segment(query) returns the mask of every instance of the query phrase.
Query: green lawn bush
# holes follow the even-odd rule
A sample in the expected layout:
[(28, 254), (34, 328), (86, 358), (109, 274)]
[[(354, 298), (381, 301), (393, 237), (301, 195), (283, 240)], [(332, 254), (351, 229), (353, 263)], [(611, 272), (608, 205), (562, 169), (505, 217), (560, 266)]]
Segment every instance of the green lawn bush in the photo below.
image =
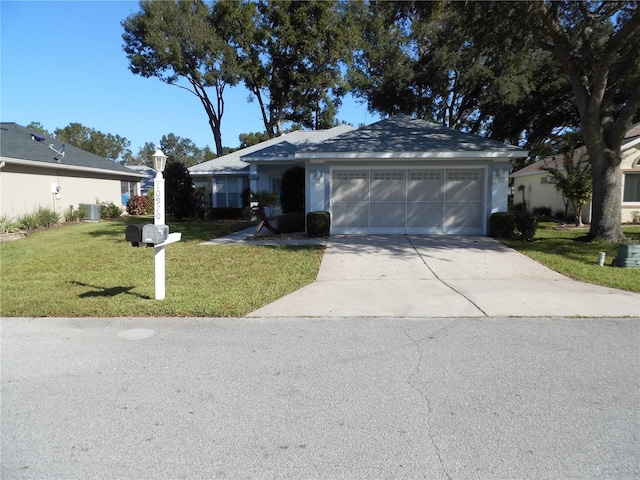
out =
[(236, 220), (242, 218), (242, 209), (233, 207), (218, 207), (216, 208), (210, 208), (206, 209), (205, 214), (205, 218), (210, 221), (217, 220)]
[(513, 211), (508, 212), (501, 212), (492, 214), (490, 218), (490, 236), (494, 238), (499, 238), (529, 241), (533, 241), (538, 227), (538, 221), (536, 215), (527, 212)]
[(304, 232), (305, 228), (305, 217), (304, 212), (289, 212), (277, 217), (277, 227), (280, 232), (283, 233)]
[(114, 219), (120, 217), (124, 210), (120, 207), (116, 205), (111, 202), (102, 202), (99, 207), (100, 211), (100, 215), (102, 219)]
[(86, 217), (87, 213), (87, 209), (84, 207), (80, 207), (76, 210), (70, 205), (69, 209), (64, 212), (64, 220), (70, 223), (83, 221), (82, 220)]
[(326, 211), (316, 211), (307, 213), (307, 234), (311, 237), (330, 237), (330, 226), (331, 222), (330, 217), (330, 213)]

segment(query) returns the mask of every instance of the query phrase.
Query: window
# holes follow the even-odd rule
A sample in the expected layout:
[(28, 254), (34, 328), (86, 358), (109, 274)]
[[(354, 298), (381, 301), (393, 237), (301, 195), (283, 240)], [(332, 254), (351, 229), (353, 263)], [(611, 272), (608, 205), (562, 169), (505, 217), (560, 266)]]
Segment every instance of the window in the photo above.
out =
[(623, 202), (636, 203), (640, 203), (640, 173), (629, 173), (624, 175), (624, 181)]
[(215, 202), (214, 207), (220, 208), (223, 207), (233, 207), (237, 208), (241, 207), (241, 179), (235, 178), (215, 178), (214, 180)]
[(135, 195), (136, 191), (136, 182), (125, 181), (121, 181), (121, 201), (122, 205), (127, 205), (129, 201), (131, 196)]
[(279, 177), (277, 178), (271, 178), (271, 192), (277, 194), (279, 200), (280, 197), (281, 191), (281, 178)]

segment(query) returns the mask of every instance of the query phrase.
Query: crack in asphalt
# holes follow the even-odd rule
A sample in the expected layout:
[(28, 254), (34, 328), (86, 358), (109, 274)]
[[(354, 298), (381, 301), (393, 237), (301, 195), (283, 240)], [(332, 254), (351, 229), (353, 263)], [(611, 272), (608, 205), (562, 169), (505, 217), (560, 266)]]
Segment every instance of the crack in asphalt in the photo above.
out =
[[(408, 334), (405, 328), (402, 328), (404, 335), (414, 344), (418, 351), (419, 355), (414, 367), (414, 372), (409, 375), (407, 379), (407, 384), (417, 392), (425, 400), (427, 408), (427, 416), (426, 421), (428, 429), (427, 434), (442, 470), (447, 479), (451, 480), (451, 477), (447, 471), (434, 437), (432, 433), (431, 417), (432, 411), (431, 402), (427, 394), (411, 380), (421, 372), (420, 367), (423, 357), (423, 351), (418, 342)], [(436, 333), (451, 325), (453, 322), (440, 329)], [(427, 338), (433, 338), (432, 334)]]
[(431, 268), (412, 241), (408, 234), (404, 236), (415, 251), (418, 255), (424, 264), (437, 280), (450, 289), (464, 298), (478, 309), (484, 316), (489, 317), (489, 315), (476, 303), (463, 293), (452, 286), (439, 277), (433, 269)]

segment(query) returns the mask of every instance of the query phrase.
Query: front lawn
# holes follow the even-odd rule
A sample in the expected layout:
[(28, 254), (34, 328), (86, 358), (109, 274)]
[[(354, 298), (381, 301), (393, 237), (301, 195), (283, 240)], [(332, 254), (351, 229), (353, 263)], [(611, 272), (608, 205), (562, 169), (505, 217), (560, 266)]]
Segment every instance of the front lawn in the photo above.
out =
[(183, 232), (182, 241), (166, 246), (166, 299), (155, 301), (154, 280), (154, 248), (133, 248), (124, 238), (125, 227), (131, 223), (153, 223), (151, 218), (123, 218), (116, 220), (70, 225), (34, 233), (18, 241), (0, 243), (0, 314), (6, 317), (81, 316), (98, 317), (145, 316), (242, 316), (314, 281), (322, 258), (323, 247), (311, 246), (306, 247), (245, 245), (199, 246), (200, 242), (248, 227), (245, 222), (187, 222), (170, 224), (171, 231)]
[[(640, 293), (640, 268), (621, 268), (610, 266), (616, 256), (619, 245), (603, 242), (589, 242), (585, 240), (588, 229), (564, 228), (558, 228), (552, 223), (542, 223), (539, 228), (533, 242), (502, 240), (502, 242), (554, 270), (576, 280), (608, 287), (626, 290)], [(640, 226), (624, 226), (623, 231), (629, 244), (640, 244)], [(597, 266), (598, 253), (602, 251), (606, 253), (606, 259), (605, 266)]]

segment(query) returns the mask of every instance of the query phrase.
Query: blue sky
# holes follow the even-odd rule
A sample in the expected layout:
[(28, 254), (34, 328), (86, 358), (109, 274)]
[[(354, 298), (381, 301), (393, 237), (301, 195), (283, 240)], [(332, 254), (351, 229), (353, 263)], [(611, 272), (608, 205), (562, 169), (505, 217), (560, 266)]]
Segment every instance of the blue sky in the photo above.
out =
[[(131, 141), (130, 149), (135, 155), (145, 142), (158, 142), (162, 136), (169, 133), (188, 138), (201, 148), (208, 144), (215, 151), (215, 145), (203, 107), (195, 96), (177, 87), (167, 85), (156, 79), (147, 79), (131, 74), (123, 48), (121, 21), (139, 10), (138, 2), (122, 1), (11, 1), (1, 0), (0, 5), (0, 121), (15, 122), (25, 126), (31, 122), (39, 122), (50, 132), (76, 122), (103, 132), (124, 137)], [(222, 122), (223, 145), (237, 148), (239, 133), (264, 131), (258, 106), (247, 103), (248, 91), (241, 86), (226, 89), (224, 116)], [(354, 125), (373, 123), (381, 117), (367, 113), (367, 107), (349, 98), (340, 109), (337, 117)]]

